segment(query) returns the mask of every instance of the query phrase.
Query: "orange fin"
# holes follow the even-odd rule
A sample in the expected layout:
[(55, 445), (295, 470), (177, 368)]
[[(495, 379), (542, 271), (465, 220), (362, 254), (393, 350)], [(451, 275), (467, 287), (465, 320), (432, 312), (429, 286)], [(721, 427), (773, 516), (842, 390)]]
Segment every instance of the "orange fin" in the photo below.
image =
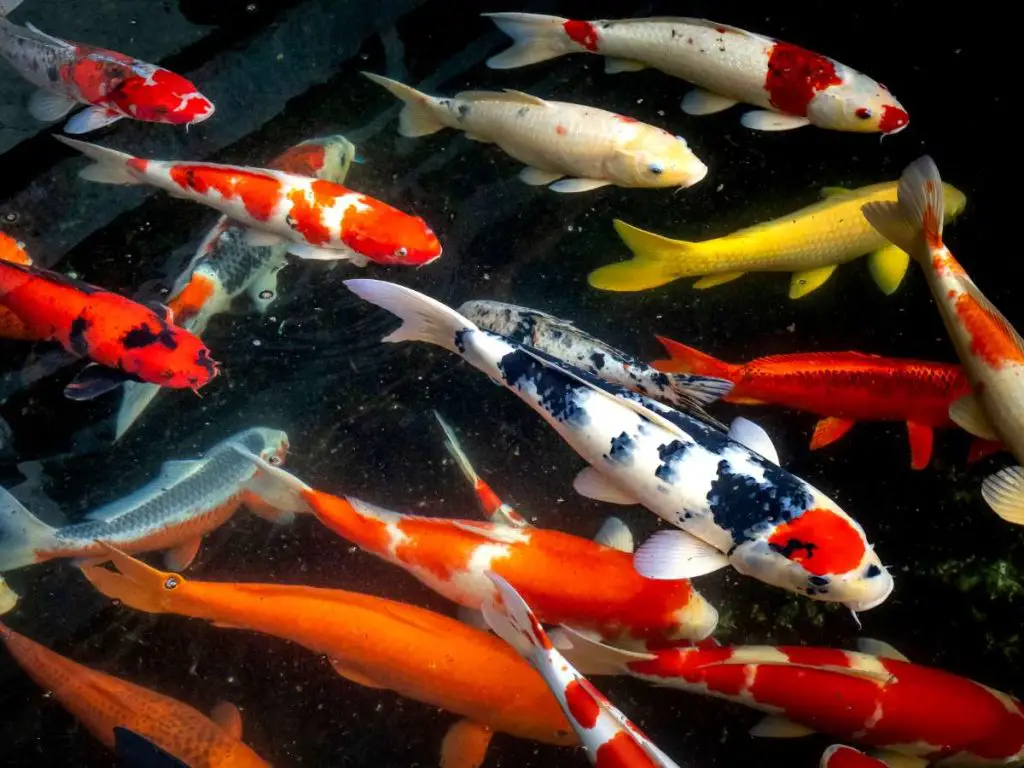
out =
[(733, 380), (735, 366), (717, 359), (698, 350), (662, 336), (656, 336), (670, 356), (670, 359), (653, 361), (652, 366), (662, 372), (695, 374)]
[(164, 556), (164, 564), (170, 571), (179, 572), (187, 568), (194, 560), (198, 552), (201, 542), (201, 538), (197, 537), (180, 544), (173, 548), (165, 551)]
[(235, 739), (241, 740), (243, 727), (241, 713), (235, 705), (229, 702), (221, 701), (215, 705), (211, 711), (211, 720), (229, 735)]
[(484, 761), (493, 733), (489, 727), (464, 719), (455, 723), (448, 731), (442, 744), (441, 751), (440, 768), (479, 768)]
[(828, 417), (819, 421), (816, 426), (811, 440), (810, 449), (815, 450), (829, 445), (840, 439), (853, 427), (856, 422), (852, 420), (835, 417)]
[(999, 441), (988, 440), (981, 438), (975, 438), (971, 443), (967, 458), (967, 463), (972, 464), (997, 453), (1005, 449), (1003, 444)]
[(358, 685), (376, 689), (386, 689), (386, 687), (369, 677), (363, 672), (355, 669), (336, 659), (330, 659), (329, 661), (335, 672), (346, 679)]
[(926, 468), (930, 462), (932, 456), (934, 440), (934, 433), (931, 427), (916, 422), (908, 421), (907, 426), (908, 434), (911, 450), (911, 467), (915, 470), (920, 470)]

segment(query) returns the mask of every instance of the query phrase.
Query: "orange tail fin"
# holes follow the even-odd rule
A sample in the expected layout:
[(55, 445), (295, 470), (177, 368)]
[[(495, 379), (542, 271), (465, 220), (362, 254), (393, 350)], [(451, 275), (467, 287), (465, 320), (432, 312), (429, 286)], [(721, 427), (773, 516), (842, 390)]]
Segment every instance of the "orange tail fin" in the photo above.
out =
[(698, 350), (662, 336), (656, 336), (671, 357), (666, 360), (657, 360), (652, 362), (652, 366), (660, 371), (670, 373), (686, 373), (725, 379), (735, 382), (738, 376), (737, 371), (739, 366), (722, 361)]

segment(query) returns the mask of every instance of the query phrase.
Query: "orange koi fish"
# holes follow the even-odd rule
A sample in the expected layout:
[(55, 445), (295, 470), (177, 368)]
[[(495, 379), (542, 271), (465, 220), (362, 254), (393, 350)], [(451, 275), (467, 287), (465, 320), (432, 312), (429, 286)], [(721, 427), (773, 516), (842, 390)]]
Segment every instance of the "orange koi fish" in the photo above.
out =
[[(1002, 440), (1020, 464), (1024, 464), (1024, 340), (970, 278), (942, 241), (944, 200), (938, 169), (927, 155), (911, 164), (900, 178), (897, 203), (876, 203), (864, 206), (864, 215), (879, 232), (921, 264), (944, 324), (971, 383), (972, 391), (959, 399), (950, 408), (951, 419), (972, 434), (987, 440)], [(982, 486), (982, 495), (991, 508), (1006, 521), (1024, 526), (1024, 467), (1017, 465), (987, 477)]]
[(240, 768), (270, 766), (241, 741), (242, 719), (236, 707), (223, 701), (214, 709), (211, 719), (186, 704), (142, 687), (78, 664), (17, 633), (0, 623), (0, 639), (24, 671), (41, 687), (50, 693), (99, 740), (112, 751), (116, 748), (116, 730), (126, 729), (147, 739), (167, 753), (194, 768)]
[(813, 451), (841, 439), (858, 421), (906, 421), (911, 450), (911, 467), (922, 470), (929, 464), (933, 449), (933, 429), (955, 426), (948, 412), (953, 403), (970, 392), (970, 385), (960, 365), (884, 357), (853, 352), (787, 354), (758, 358), (742, 364), (727, 363), (676, 341), (658, 336), (671, 358), (652, 362), (653, 367), (665, 372), (696, 374), (724, 378), (736, 385), (723, 399), (734, 403), (775, 405), (825, 416), (816, 425), (810, 446)]
[(251, 486), (266, 501), (286, 510), (311, 510), (328, 528), (373, 555), (402, 568), (435, 591), (466, 608), (477, 610), (497, 593), (486, 573), (491, 570), (509, 581), (529, 600), (543, 621), (555, 624), (565, 623), (623, 645), (664, 644), (677, 639), (700, 640), (711, 634), (717, 623), (717, 611), (685, 580), (652, 580), (643, 578), (633, 567), (632, 554), (559, 531), (486, 522), (406, 515), (386, 510), (351, 497), (339, 497), (313, 489), (284, 470), (251, 456), (258, 469)]
[(240, 224), (255, 229), (248, 236), (249, 245), (287, 245), (288, 252), (299, 257), (318, 260), (348, 260), (361, 267), (372, 261), (384, 265), (423, 266), (441, 257), (442, 248), (436, 236), (422, 219), (410, 215), (368, 196), (333, 182), (276, 170), (217, 164), (146, 160), (93, 144), (56, 136), (58, 140), (84, 154), (95, 163), (81, 172), (83, 178), (102, 183), (126, 185), (146, 184), (218, 210)]
[(218, 371), (216, 363), (198, 337), (173, 324), (173, 314), (165, 307), (148, 307), (122, 296), (41, 268), (0, 260), (0, 306), (21, 321), (21, 328), (13, 327), (17, 338), (57, 342), (75, 356), (89, 358), (94, 364), (86, 367), (64, 391), (70, 399), (85, 400), (104, 394), (127, 380), (145, 381), (166, 387), (198, 390), (215, 377)]
[(578, 739), (542, 678), (501, 639), (448, 617), (397, 601), (340, 590), (276, 584), (187, 581), (179, 575), (158, 571), (108, 546), (108, 552), (119, 573), (94, 564), (83, 567), (84, 574), (99, 591), (136, 609), (152, 613), (170, 613), (209, 620), (222, 627), (247, 629), (286, 639), (329, 658), (337, 674), (360, 685), (391, 690), (404, 696), (463, 716), (447, 733), (442, 746), (441, 768), (479, 768), (494, 731), (561, 746), (577, 745)]
[[(0, 306), (0, 338), (24, 341), (36, 340), (34, 336), (19, 317), (15, 313), (3, 306)], [(31, 267), (32, 262), (30, 257), (18, 242), (4, 233), (0, 231), (0, 260)]]

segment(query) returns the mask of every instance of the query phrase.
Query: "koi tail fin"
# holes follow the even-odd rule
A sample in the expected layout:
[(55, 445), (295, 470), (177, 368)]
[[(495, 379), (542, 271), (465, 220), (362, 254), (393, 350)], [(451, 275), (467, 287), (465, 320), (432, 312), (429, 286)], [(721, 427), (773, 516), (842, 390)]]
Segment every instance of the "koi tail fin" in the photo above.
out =
[(870, 224), (888, 240), (918, 260), (926, 259), (930, 248), (942, 248), (942, 236), (944, 216), (944, 192), (938, 170), (934, 162), (928, 155), (910, 164), (901, 175), (898, 190), (898, 201), (894, 203), (870, 203), (862, 206), (862, 212)]
[(669, 355), (669, 359), (652, 361), (652, 366), (661, 372), (691, 374), (724, 379), (732, 382), (738, 377), (737, 370), (739, 366), (720, 360), (693, 348), (663, 336), (656, 336)]
[(79, 176), (84, 179), (100, 183), (120, 185), (134, 185), (143, 183), (130, 172), (129, 162), (136, 159), (131, 155), (108, 148), (55, 134), (54, 138), (66, 145), (80, 152), (95, 163), (80, 171)]
[(580, 50), (565, 33), (565, 24), (570, 20), (563, 18), (539, 14), (512, 12), (486, 13), (481, 15), (491, 18), (498, 28), (514, 41), (511, 47), (487, 60), (488, 67), (494, 69), (508, 69), (520, 67), (552, 59)]
[(446, 305), (407, 287), (384, 281), (362, 278), (344, 280), (348, 289), (367, 301), (391, 312), (403, 321), (400, 327), (381, 340), (386, 342), (421, 341), (436, 345), (461, 356), (461, 337), (465, 332), (480, 331), (475, 324)]
[(43, 551), (56, 547), (56, 529), (44, 523), (36, 517), (5, 489), (0, 488), (0, 572), (14, 570), (37, 562), (37, 552)]
[(493, 631), (510, 645), (522, 656), (533, 663), (539, 665), (544, 664), (543, 655), (546, 650), (553, 648), (551, 641), (525, 601), (514, 588), (503, 577), (489, 571), (486, 575), (494, 583), (501, 601), (485, 600), (481, 608), (485, 619)]
[[(101, 558), (88, 561), (80, 566), (84, 575), (97, 590), (112, 600), (118, 600), (137, 610), (153, 613), (172, 612), (171, 601), (185, 583), (185, 579), (179, 575), (160, 571), (107, 544), (100, 542), (104, 552)], [(106, 567), (107, 562), (113, 563), (117, 570), (111, 570)]]
[(589, 284), (594, 288), (611, 291), (639, 291), (657, 287), (688, 275), (693, 276), (702, 274), (700, 268), (689, 268), (687, 262), (695, 252), (698, 244), (676, 240), (642, 230), (617, 219), (612, 223), (620, 237), (634, 255), (630, 260), (604, 266), (590, 273), (588, 277)]
[(583, 675), (628, 675), (627, 663), (635, 661), (650, 660), (655, 658), (652, 654), (622, 649), (602, 643), (564, 625), (552, 633), (552, 639), (556, 646), (571, 664)]
[(407, 85), (383, 76), (368, 72), (361, 72), (364, 76), (386, 89), (394, 96), (403, 102), (404, 106), (399, 116), (399, 133), (403, 136), (412, 138), (432, 134), (446, 127), (438, 118), (433, 107), (433, 98)]

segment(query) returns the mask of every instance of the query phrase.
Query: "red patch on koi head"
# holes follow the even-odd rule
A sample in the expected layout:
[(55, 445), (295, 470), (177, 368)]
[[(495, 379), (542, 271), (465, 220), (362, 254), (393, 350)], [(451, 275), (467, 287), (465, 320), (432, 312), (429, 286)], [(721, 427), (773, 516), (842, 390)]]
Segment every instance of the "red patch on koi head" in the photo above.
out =
[(768, 540), (771, 548), (791, 561), (799, 564), (811, 574), (821, 576), (828, 574), (844, 574), (859, 566), (863, 560), (866, 549), (863, 537), (846, 518), (827, 508), (816, 507), (806, 511), (798, 517), (777, 527)]
[(566, 686), (564, 693), (568, 709), (573, 719), (583, 728), (591, 729), (596, 725), (600, 710), (599, 700), (600, 694), (585, 680), (574, 680)]
[(831, 60), (824, 56), (788, 43), (776, 42), (771, 49), (764, 87), (769, 95), (770, 104), (777, 109), (791, 115), (806, 116), (809, 104), (818, 92), (842, 83)]
[(962, 293), (957, 298), (954, 307), (960, 322), (971, 338), (971, 354), (997, 371), (1007, 363), (1024, 364), (1024, 353), (1018, 345), (1016, 335), (1005, 320), (994, 308), (984, 305), (968, 293)]
[(599, 36), (596, 29), (589, 21), (569, 20), (563, 24), (563, 28), (567, 36), (572, 40), (587, 50), (595, 53), (598, 49)]
[(378, 263), (416, 266), (429, 263), (441, 255), (442, 249), (437, 237), (421, 218), (411, 216), (379, 201), (363, 197), (362, 205), (352, 206), (344, 214), (341, 228), (343, 241), (356, 252)]
[(138, 72), (119, 83), (105, 94), (101, 102), (114, 108), (121, 113), (142, 121), (182, 125), (198, 123), (212, 116), (215, 110), (214, 105), (197, 90), (196, 86), (183, 77), (164, 69), (156, 68), (150, 72)]
[(654, 766), (655, 764), (636, 740), (625, 731), (620, 731), (598, 748), (595, 757), (594, 768), (639, 768), (643, 766)]
[(879, 125), (879, 129), (886, 134), (891, 134), (899, 131), (906, 127), (909, 123), (909, 115), (901, 108), (890, 105), (885, 105), (882, 109), (882, 114)]
[(293, 174), (313, 177), (317, 175), (325, 165), (326, 159), (326, 149), (323, 145), (304, 143), (289, 149), (271, 161), (270, 167)]

